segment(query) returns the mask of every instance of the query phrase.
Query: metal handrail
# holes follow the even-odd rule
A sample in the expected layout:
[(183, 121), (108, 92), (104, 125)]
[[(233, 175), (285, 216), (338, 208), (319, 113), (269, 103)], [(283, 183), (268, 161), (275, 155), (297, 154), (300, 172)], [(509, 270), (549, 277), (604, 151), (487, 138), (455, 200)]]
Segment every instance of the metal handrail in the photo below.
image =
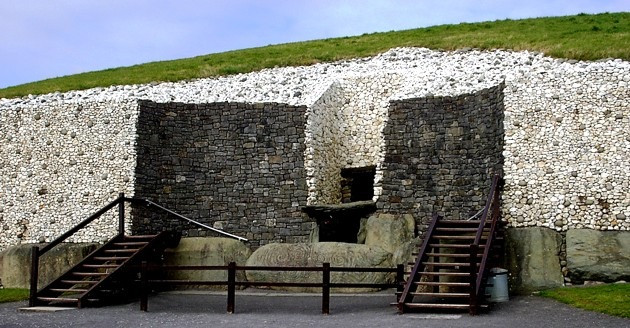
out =
[(398, 309), (399, 313), (404, 313), (404, 305), (408, 300), (409, 296), (412, 291), (412, 286), (414, 286), (414, 280), (418, 273), (422, 269), (422, 263), (427, 256), (426, 255), (429, 242), (435, 230), (438, 221), (442, 218), (435, 213), (434, 213), (430, 224), (425, 235), (425, 237), (419, 253), (416, 259), (416, 261), (403, 290), (398, 300)]
[(142, 198), (127, 198), (126, 200), (133, 202), (145, 202), (141, 205), (144, 205), (148, 207), (153, 206), (159, 209), (179, 218), (193, 224), (215, 232), (241, 241), (248, 241), (248, 239), (232, 234), (226, 232), (209, 226), (184, 216), (150, 200)]
[(246, 238), (240, 237), (206, 225), (186, 217), (154, 202), (147, 199), (135, 198), (126, 198), (122, 192), (116, 199), (103, 207), (93, 214), (63, 234), (40, 249), (39, 246), (32, 246), (31, 259), (29, 306), (35, 306), (36, 300), (39, 271), (39, 258), (44, 254), (92, 222), (117, 205), (119, 206), (118, 214), (118, 236), (124, 235), (124, 221), (125, 213), (124, 202), (134, 202), (143, 201), (145, 206), (154, 206), (168, 213), (188, 222), (207, 229), (236, 239), (242, 241), (248, 241)]
[[(487, 199), (474, 242), (470, 246), (471, 276), (471, 313), (476, 313), (476, 309), (472, 308), (477, 306), (478, 304), (477, 300), (484, 277), (485, 267), (496, 229), (496, 225), (499, 217), (499, 185), (502, 178), (500, 174), (495, 174), (493, 178), (491, 189)], [(486, 240), (482, 258), (480, 259), (478, 271), (476, 267), (476, 255), (479, 248), (480, 241), (486, 222), (489, 211), (491, 216), (491, 226)]]

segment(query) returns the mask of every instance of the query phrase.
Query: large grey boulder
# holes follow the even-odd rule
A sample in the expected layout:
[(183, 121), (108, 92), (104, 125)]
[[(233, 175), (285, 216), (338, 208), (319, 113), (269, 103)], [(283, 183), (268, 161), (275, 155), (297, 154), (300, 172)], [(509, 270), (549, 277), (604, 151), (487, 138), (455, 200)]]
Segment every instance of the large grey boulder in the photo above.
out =
[(528, 227), (526, 228), (511, 228), (507, 230), (506, 253), (507, 251), (508, 268), (510, 276), (510, 288), (512, 292), (519, 294), (530, 293), (534, 291), (561, 286), (563, 285), (564, 279), (561, 270), (559, 256), (562, 240), (561, 234), (551, 229), (542, 227)]
[(630, 232), (620, 231), (599, 231), (587, 229), (574, 229), (568, 231), (566, 237), (567, 265), (569, 272), (569, 276), (573, 283), (580, 283), (586, 280), (593, 280), (598, 281), (611, 282), (630, 279)]
[[(391, 260), (391, 254), (377, 247), (361, 244), (353, 244), (333, 242), (321, 242), (319, 243), (310, 243), (288, 244), (275, 243), (264, 245), (254, 252), (247, 262), (247, 266), (320, 266), (327, 261), (331, 266), (348, 267), (393, 267)], [(307, 282), (318, 283), (322, 281), (322, 272), (315, 272), (247, 271), (247, 280), (255, 282)], [(395, 275), (388, 273), (359, 273), (331, 272), (331, 282), (344, 282), (383, 283), (393, 281)], [(272, 287), (276, 289), (304, 292), (319, 292), (322, 288), (297, 287), (293, 288), (281, 287)], [(345, 292), (370, 291), (376, 289), (347, 289), (335, 288), (334, 292)]]
[[(49, 251), (40, 257), (38, 288), (40, 288), (57, 278), (92, 252), (100, 245), (93, 243), (62, 243)], [(30, 288), (31, 253), (32, 246), (38, 245), (41, 248), (46, 244), (24, 244), (10, 247), (3, 252), (0, 276), (2, 283), (5, 288)]]
[(396, 252), (400, 247), (413, 238), (415, 224), (412, 215), (397, 216), (389, 214), (376, 214), (368, 218), (365, 229), (366, 236), (365, 239), (365, 244), (379, 247), (391, 253)]
[[(165, 265), (187, 265), (210, 266), (222, 266), (226, 265), (230, 262), (235, 262), (240, 265), (244, 264), (252, 253), (250, 248), (243, 243), (235, 239), (211, 237), (193, 237), (189, 238), (182, 238), (179, 244), (176, 248), (165, 250)], [(227, 281), (227, 270), (221, 270), (214, 271), (205, 270), (179, 270), (175, 271), (168, 271), (166, 274), (169, 279), (184, 280)], [(246, 279), (244, 272), (237, 272), (237, 280), (242, 281)], [(209, 288), (206, 286), (185, 286), (185, 288)]]

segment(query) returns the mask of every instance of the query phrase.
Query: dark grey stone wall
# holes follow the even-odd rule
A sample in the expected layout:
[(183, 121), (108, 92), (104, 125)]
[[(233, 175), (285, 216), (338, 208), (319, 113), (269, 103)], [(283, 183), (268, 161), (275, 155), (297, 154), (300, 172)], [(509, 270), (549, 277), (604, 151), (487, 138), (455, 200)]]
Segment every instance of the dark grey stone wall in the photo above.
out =
[(431, 217), (434, 212), (452, 219), (465, 219), (473, 215), (484, 206), (485, 199), (490, 187), (491, 175), (503, 166), (503, 85), (473, 93), (452, 97), (432, 97), (395, 101), (390, 103), (389, 118), (384, 130), (386, 153), (383, 169), (384, 174), (382, 182), (383, 192), (377, 203), (378, 210), (385, 213), (400, 214), (413, 214), (420, 233), (424, 232)]
[[(301, 211), (301, 207), (306, 205), (307, 193), (304, 165), (304, 149), (305, 108), (275, 103), (248, 104), (240, 103), (216, 103), (202, 104), (158, 103), (142, 101), (139, 107), (135, 196), (149, 198), (195, 220), (250, 239), (252, 247), (274, 242), (296, 242), (306, 240), (313, 224)], [(212, 235), (175, 219), (151, 214), (136, 207), (134, 211), (134, 234), (173, 229), (183, 230), (187, 236)]]

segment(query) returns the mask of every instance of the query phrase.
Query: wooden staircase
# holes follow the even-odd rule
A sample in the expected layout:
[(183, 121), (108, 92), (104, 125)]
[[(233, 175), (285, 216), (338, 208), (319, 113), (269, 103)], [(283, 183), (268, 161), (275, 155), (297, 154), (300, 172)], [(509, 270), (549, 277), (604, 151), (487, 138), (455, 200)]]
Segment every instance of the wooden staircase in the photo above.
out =
[(159, 260), (165, 247), (173, 242), (173, 234), (165, 232), (154, 235), (140, 235), (132, 236), (120, 234), (89, 255), (79, 263), (51, 283), (36, 292), (32, 306), (42, 305), (55, 306), (75, 306), (80, 308), (89, 304), (93, 305), (102, 303), (115, 297), (120, 298), (121, 294), (129, 293), (133, 288), (133, 283), (139, 270), (140, 261), (147, 261), (154, 262)]
[(497, 234), (502, 230), (498, 228), (499, 208), (499, 188), (500, 176), (495, 176), (487, 202), (480, 220), (448, 220), (434, 215), (418, 253), (415, 253), (416, 259), (409, 271), (405, 287), (402, 292), (397, 292), (397, 305), (399, 313), (422, 310), (468, 310), (470, 314), (476, 314), (480, 308), (485, 308), (489, 305), (484, 302), (485, 296), (485, 286), (489, 265), (495, 258), (496, 254), (491, 252), (498, 244)]

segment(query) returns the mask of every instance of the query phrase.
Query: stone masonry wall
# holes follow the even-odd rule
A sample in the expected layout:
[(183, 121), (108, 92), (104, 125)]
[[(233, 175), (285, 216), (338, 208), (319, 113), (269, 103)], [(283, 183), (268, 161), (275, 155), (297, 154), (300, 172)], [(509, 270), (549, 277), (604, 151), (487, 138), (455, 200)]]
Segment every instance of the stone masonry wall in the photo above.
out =
[[(305, 240), (313, 225), (301, 211), (301, 207), (306, 205), (307, 193), (304, 165), (304, 145), (305, 107), (271, 103), (246, 104), (242, 103), (215, 103), (205, 104), (159, 103), (141, 101), (140, 106), (137, 147), (138, 161), (136, 169), (136, 196), (149, 198), (190, 218), (209, 225), (250, 239), (253, 247), (273, 242), (296, 242)], [(189, 237), (207, 233), (175, 219), (165, 220), (156, 216), (138, 216), (133, 229), (138, 232), (157, 231), (168, 229), (182, 229)]]
[(424, 232), (427, 224), (434, 212), (452, 219), (467, 219), (483, 208), (493, 172), (502, 167), (503, 132), (503, 84), (496, 87), (481, 90), (475, 93), (451, 97), (432, 97), (392, 101), (389, 112), (389, 120), (385, 127), (386, 156), (383, 165), (383, 193), (377, 203), (377, 208), (384, 213), (399, 214), (412, 214), (415, 219), (419, 232)]
[[(36, 106), (20, 103), (0, 111), (0, 249), (22, 243), (50, 242), (117, 197), (119, 192), (133, 193), (135, 158), (136, 101), (102, 101), (79, 99), (48, 101), (42, 99)], [(114, 235), (117, 230), (117, 211), (112, 210), (77, 233), (67, 241), (80, 242), (101, 241)]]

